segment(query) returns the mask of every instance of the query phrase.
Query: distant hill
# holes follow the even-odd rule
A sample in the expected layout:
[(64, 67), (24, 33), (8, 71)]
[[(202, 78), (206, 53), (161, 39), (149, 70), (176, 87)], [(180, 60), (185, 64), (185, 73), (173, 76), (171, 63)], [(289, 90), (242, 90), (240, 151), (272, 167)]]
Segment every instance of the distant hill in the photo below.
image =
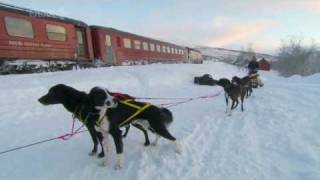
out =
[[(241, 51), (237, 50), (233, 50), (222, 48), (218, 48), (202, 46), (198, 46), (194, 48), (202, 52), (202, 53), (205, 59), (208, 60), (221, 61), (241, 66), (245, 65), (252, 58), (253, 54), (252, 52)], [(258, 60), (262, 58), (264, 58), (269, 61), (277, 61), (277, 57), (272, 55), (260, 53), (255, 53)]]

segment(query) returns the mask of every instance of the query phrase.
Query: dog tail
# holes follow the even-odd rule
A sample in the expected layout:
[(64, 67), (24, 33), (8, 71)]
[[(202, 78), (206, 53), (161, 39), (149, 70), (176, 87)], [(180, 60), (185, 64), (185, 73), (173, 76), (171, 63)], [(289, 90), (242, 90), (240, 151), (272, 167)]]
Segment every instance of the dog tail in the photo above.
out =
[(161, 113), (163, 118), (162, 118), (165, 124), (168, 125), (172, 123), (173, 121), (173, 116), (171, 112), (171, 111), (166, 108), (162, 108), (161, 111), (162, 109), (162, 113)]

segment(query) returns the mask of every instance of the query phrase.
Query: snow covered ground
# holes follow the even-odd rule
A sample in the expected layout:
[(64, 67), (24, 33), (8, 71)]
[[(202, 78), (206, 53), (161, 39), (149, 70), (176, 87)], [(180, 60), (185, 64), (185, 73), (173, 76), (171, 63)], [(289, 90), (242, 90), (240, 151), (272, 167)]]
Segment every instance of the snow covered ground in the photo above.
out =
[[(313, 180), (320, 179), (320, 115), (319, 111), (320, 89), (320, 75), (305, 77), (296, 76), (289, 78), (283, 78), (272, 72), (261, 72), (265, 87), (255, 90), (253, 96), (246, 100), (244, 113), (237, 108), (231, 117), (225, 114), (225, 104), (223, 94), (211, 99), (202, 99), (171, 107), (174, 117), (174, 121), (170, 129), (173, 135), (179, 139), (184, 150), (181, 155), (175, 153), (173, 144), (161, 138), (158, 146), (143, 147), (144, 135), (133, 127), (124, 141), (124, 153), (125, 161), (124, 168), (118, 171), (113, 169), (115, 162), (114, 142), (110, 141), (109, 165), (101, 168), (99, 158), (87, 156), (92, 147), (92, 142), (87, 133), (80, 134), (68, 141), (59, 140), (0, 155), (0, 179), (7, 180), (17, 179), (28, 180), (64, 180), (113, 179), (166, 180), (178, 179), (185, 180), (237, 180), (264, 180), (282, 179), (293, 180)], [(61, 105), (49, 106), (43, 106), (36, 100), (42, 95), (46, 93), (48, 88), (58, 83), (64, 83), (83, 91), (88, 91), (94, 86), (103, 86), (108, 88), (112, 91), (119, 91), (142, 97), (195, 97), (203, 95), (214, 94), (221, 91), (221, 87), (199, 86), (193, 84), (193, 77), (207, 73), (212, 74), (214, 78), (226, 77), (230, 78), (234, 75), (243, 76), (244, 72), (240, 71), (235, 67), (221, 63), (207, 63), (199, 65), (184, 64), (168, 65), (126, 66), (39, 74), (0, 76), (0, 151), (61, 135), (70, 131), (72, 120), (71, 114), (67, 112)], [(157, 105), (164, 101), (152, 101)], [(150, 138), (155, 138), (150, 132)]]
[[(241, 54), (245, 56), (244, 58), (250, 60), (252, 57), (252, 53), (244, 51), (227, 49), (222, 48), (218, 48), (203, 46), (194, 47), (199, 50), (200, 50), (203, 55), (212, 57), (214, 61), (220, 61), (224, 62), (231, 63), (235, 62), (239, 56)], [(262, 58), (264, 58), (268, 60), (269, 61), (277, 61), (278, 59), (277, 57), (272, 55), (260, 53), (255, 53), (256, 56), (258, 60)]]

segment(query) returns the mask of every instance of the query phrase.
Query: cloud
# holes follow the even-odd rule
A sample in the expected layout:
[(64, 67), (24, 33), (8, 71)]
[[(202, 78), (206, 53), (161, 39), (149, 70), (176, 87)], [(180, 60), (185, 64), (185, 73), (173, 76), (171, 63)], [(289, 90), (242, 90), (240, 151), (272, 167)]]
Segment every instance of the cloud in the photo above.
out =
[(186, 22), (177, 26), (177, 24), (165, 23), (159, 23), (155, 26), (148, 28), (143, 28), (134, 30), (135, 32), (139, 32), (147, 36), (165, 40), (180, 44), (192, 46), (195, 45), (207, 45), (217, 47), (229, 47), (237, 45), (238, 48), (246, 44), (256, 42), (259, 37), (264, 35), (265, 32), (277, 26), (276, 22), (268, 20), (252, 21), (240, 21), (233, 18), (228, 17), (224, 16), (217, 16), (210, 21), (194, 22)]
[(214, 26), (212, 27), (217, 29), (213, 30), (211, 34), (210, 39), (208, 39), (206, 44), (208, 44), (214, 46), (224, 46), (232, 44), (239, 41), (248, 41), (248, 40), (273, 27), (276, 23), (269, 21), (258, 21), (256, 22), (245, 22), (235, 23), (225, 24), (221, 26)]
[(307, 12), (320, 13), (320, 1), (318, 0), (267, 0), (269, 1), (263, 0), (248, 0), (244, 1), (235, 1), (235, 2), (228, 5), (227, 5), (226, 9), (236, 12), (240, 10), (244, 13), (264, 14), (277, 13), (281, 14), (285, 13), (289, 11), (302, 11)]

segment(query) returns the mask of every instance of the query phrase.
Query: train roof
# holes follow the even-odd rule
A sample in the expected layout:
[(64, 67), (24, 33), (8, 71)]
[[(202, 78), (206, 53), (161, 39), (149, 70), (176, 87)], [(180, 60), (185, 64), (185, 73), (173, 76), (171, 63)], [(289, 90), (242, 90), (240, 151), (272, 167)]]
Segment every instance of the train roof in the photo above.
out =
[(201, 51), (193, 48), (189, 48), (188, 46), (188, 49), (196, 52), (201, 53)]
[(113, 28), (101, 26), (94, 25), (90, 26), (90, 27), (98, 29), (102, 29), (107, 30), (113, 32), (119, 33), (132, 36), (135, 36), (139, 38), (143, 38), (149, 40), (156, 41), (162, 43), (173, 45), (181, 48), (187, 48), (184, 46), (182, 46), (167, 42), (159, 40), (152, 38), (147, 37), (140, 35), (135, 34), (127, 32)]
[(66, 23), (70, 23), (76, 25), (76, 26), (85, 27), (87, 26), (87, 24), (81, 21), (69, 18), (51, 14), (45, 12), (37, 11), (25, 8), (20, 7), (13, 5), (2, 3), (0, 1), (0, 10), (2, 10), (17, 13), (24, 15), (32, 16), (32, 17), (40, 19), (44, 19), (62, 22)]

